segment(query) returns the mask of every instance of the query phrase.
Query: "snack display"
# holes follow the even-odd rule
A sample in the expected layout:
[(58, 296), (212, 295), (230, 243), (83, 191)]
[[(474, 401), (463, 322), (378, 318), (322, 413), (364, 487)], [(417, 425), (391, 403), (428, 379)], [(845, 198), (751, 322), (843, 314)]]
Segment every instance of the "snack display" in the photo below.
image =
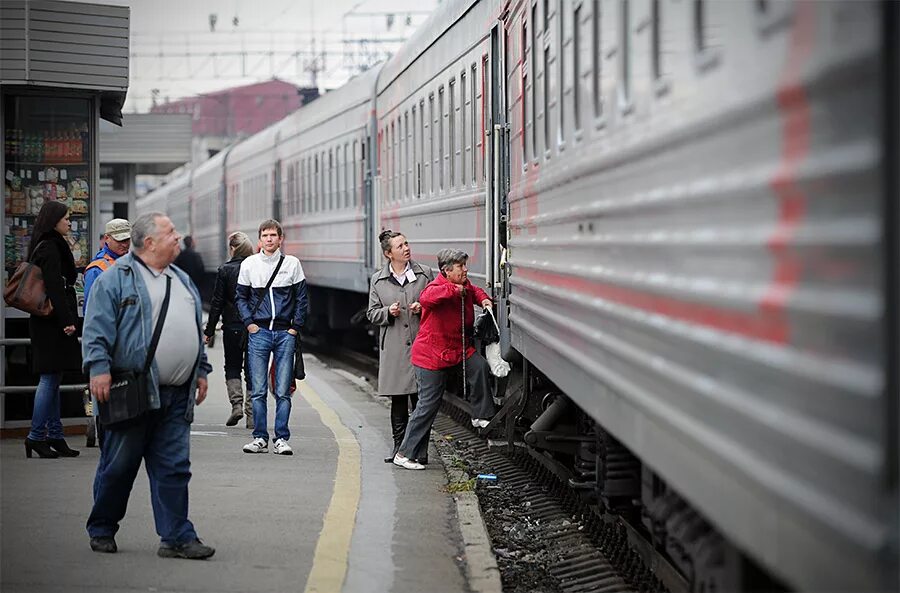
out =
[(63, 201), (68, 207), (72, 226), (68, 238), (77, 267), (86, 266), (91, 256), (90, 183), (91, 177), (89, 131), (89, 103), (84, 102), (85, 112), (83, 119), (77, 119), (72, 116), (71, 102), (65, 109), (60, 108), (60, 117), (46, 119), (46, 107), (39, 118), (25, 111), (7, 112), (4, 149), (3, 190), (5, 219), (3, 227), (5, 264), (4, 274), (7, 278), (25, 258), (36, 218), (44, 204), (50, 200)]

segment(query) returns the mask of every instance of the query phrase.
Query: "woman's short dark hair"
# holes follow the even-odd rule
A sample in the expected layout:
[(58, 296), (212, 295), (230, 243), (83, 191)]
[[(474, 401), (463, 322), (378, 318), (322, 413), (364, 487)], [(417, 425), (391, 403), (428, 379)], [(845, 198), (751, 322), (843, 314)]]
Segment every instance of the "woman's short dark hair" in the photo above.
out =
[(456, 263), (465, 264), (469, 257), (467, 253), (461, 250), (447, 248), (440, 250), (437, 254), (437, 260), (438, 266), (441, 272), (445, 272), (452, 268)]
[(388, 253), (391, 249), (391, 240), (396, 237), (404, 235), (402, 233), (393, 231), (389, 229), (381, 232), (378, 236), (383, 253)]
[(30, 259), (34, 250), (45, 234), (56, 226), (60, 220), (64, 218), (68, 212), (68, 207), (64, 202), (53, 200), (44, 202), (36, 219), (28, 249), (28, 258)]

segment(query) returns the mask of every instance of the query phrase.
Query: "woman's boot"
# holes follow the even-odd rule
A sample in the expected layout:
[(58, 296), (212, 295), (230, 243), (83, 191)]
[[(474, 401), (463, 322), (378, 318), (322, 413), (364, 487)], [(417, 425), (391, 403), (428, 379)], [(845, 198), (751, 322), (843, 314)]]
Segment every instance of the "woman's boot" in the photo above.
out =
[(80, 455), (80, 451), (70, 448), (65, 440), (61, 438), (62, 439), (48, 439), (48, 442), (51, 448), (55, 450), (61, 457), (76, 457)]
[(385, 463), (392, 463), (404, 438), (409, 418), (407, 399), (407, 395), (394, 395), (392, 399), (390, 415), (393, 445), (393, 449), (390, 457), (383, 458)]
[(52, 450), (48, 441), (36, 441), (26, 438), (24, 444), (27, 458), (32, 458), (32, 452), (36, 452), (40, 458), (56, 458), (60, 456), (56, 451)]
[(242, 381), (239, 379), (227, 379), (226, 384), (229, 401), (231, 402), (232, 410), (230, 415), (226, 422), (226, 426), (235, 426), (243, 416), (242, 406), (244, 397), (242, 387)]

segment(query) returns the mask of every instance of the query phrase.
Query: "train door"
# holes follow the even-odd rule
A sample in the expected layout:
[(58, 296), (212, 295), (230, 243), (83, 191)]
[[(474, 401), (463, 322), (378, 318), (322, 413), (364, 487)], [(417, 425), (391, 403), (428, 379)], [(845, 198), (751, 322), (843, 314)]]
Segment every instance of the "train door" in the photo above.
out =
[(501, 254), (506, 244), (506, 208), (508, 185), (508, 125), (506, 113), (506, 62), (505, 58), (506, 44), (504, 23), (498, 20), (491, 29), (490, 42), (487, 64), (486, 89), (487, 96), (485, 103), (488, 112), (486, 118), (486, 168), (485, 248), (486, 286), (495, 299), (502, 283), (499, 270)]

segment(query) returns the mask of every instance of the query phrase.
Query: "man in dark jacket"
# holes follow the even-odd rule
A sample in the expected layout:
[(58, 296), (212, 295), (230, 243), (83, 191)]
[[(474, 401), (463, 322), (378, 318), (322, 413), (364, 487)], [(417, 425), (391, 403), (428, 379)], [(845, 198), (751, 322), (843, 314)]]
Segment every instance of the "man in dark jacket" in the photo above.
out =
[(183, 270), (193, 282), (204, 299), (208, 294), (205, 290), (203, 281), (205, 269), (202, 257), (195, 249), (195, 245), (192, 236), (185, 236), (183, 240), (184, 248), (175, 260), (174, 264)]

